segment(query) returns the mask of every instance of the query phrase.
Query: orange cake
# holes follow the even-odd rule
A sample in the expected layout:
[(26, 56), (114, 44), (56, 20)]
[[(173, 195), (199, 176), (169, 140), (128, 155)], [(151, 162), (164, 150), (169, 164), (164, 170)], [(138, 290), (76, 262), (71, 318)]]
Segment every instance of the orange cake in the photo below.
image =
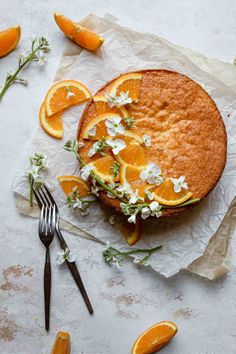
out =
[[(180, 191), (178, 195), (180, 200), (184, 201), (190, 198), (198, 198), (202, 200), (214, 188), (222, 174), (226, 162), (227, 144), (227, 138), (224, 124), (220, 113), (212, 99), (202, 87), (188, 77), (176, 72), (165, 70), (144, 70), (131, 73), (132, 80), (125, 82), (122, 75), (105, 84), (88, 103), (83, 112), (80, 122), (77, 139), (85, 144), (79, 151), (86, 164), (96, 161), (102, 157), (98, 152), (89, 157), (88, 153), (96, 140), (114, 138), (109, 136), (108, 132), (104, 133), (105, 126), (103, 122), (111, 116), (120, 116), (124, 126), (127, 117), (132, 119), (133, 123), (124, 133), (116, 134), (116, 139), (122, 138), (126, 144), (126, 148), (118, 154), (113, 156), (110, 149), (105, 149), (105, 154), (111, 156), (120, 164), (119, 179), (122, 184), (126, 178), (132, 187), (139, 189), (140, 196), (144, 197), (143, 190), (149, 188), (157, 195), (156, 199), (161, 205), (164, 198), (176, 198), (176, 194), (173, 189), (170, 182), (183, 176), (188, 188)], [(150, 163), (156, 163), (160, 168), (162, 177), (164, 182), (155, 186), (147, 186), (146, 182), (140, 178), (140, 172)], [(112, 104), (112, 95), (118, 95), (122, 92), (132, 96), (132, 102), (124, 105)], [(118, 210), (120, 209), (120, 200), (111, 198), (103, 191), (99, 191), (99, 196), (102, 201)], [(163, 210), (162, 216), (175, 214), (187, 208), (186, 206), (173, 208), (170, 200)], [(151, 138), (151, 143), (144, 147), (140, 141), (146, 135)], [(87, 132), (95, 127), (91, 122), (95, 122), (97, 129), (97, 138)], [(128, 89), (132, 83), (132, 92)]]

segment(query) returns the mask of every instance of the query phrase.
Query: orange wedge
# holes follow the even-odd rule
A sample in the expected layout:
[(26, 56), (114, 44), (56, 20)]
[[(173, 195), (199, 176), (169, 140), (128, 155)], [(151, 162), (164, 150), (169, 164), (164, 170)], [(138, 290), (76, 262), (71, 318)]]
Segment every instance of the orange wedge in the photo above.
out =
[[(105, 121), (107, 120), (114, 117), (120, 117), (120, 115), (116, 113), (103, 113), (105, 114), (101, 114), (90, 121), (85, 130), (83, 134), (83, 138), (86, 139), (99, 140), (103, 138), (108, 136), (107, 126), (106, 128)], [(89, 132), (89, 131), (93, 129), (95, 126), (96, 128), (96, 132), (95, 136), (91, 136)]]
[(148, 329), (137, 338), (132, 348), (131, 354), (154, 354), (170, 342), (170, 341), (176, 334), (179, 328), (173, 322), (167, 321), (163, 321), (156, 324)]
[(101, 96), (97, 95), (93, 97), (93, 100), (95, 104), (96, 110), (98, 114), (98, 115), (106, 113), (115, 113), (120, 115), (123, 117), (128, 117), (128, 113), (126, 109), (122, 106), (116, 107), (117, 106), (110, 107), (108, 103), (107, 99), (105, 96)]
[(56, 113), (61, 112), (67, 108), (74, 105), (80, 104), (88, 100), (91, 96), (90, 91), (80, 82), (73, 80), (64, 80), (54, 84), (49, 90), (46, 95), (45, 101), (46, 113), (48, 117)]
[(119, 181), (119, 173), (117, 177), (114, 177), (114, 176), (112, 169), (113, 165), (114, 167), (115, 162), (114, 158), (111, 156), (105, 156), (89, 164), (89, 165), (93, 166), (94, 173), (95, 171), (105, 182), (109, 182), (113, 181), (115, 182)]
[(52, 349), (51, 354), (70, 354), (70, 346), (71, 348), (70, 341), (70, 336), (68, 332), (58, 332), (56, 338), (55, 342)]
[(116, 138), (123, 139), (126, 143), (126, 148), (120, 151), (116, 157), (120, 164), (124, 164), (129, 165), (135, 167), (141, 167), (139, 168), (146, 166), (147, 162), (145, 154), (145, 149), (140, 145), (140, 141), (136, 139), (131, 139), (133, 138), (122, 136), (120, 136)]
[(59, 14), (55, 11), (54, 16), (55, 20), (58, 26), (64, 34), (77, 44), (84, 48), (89, 50), (91, 51), (95, 51), (103, 44), (104, 40), (105, 39), (96, 33), (80, 25), (64, 16)]
[(43, 129), (51, 136), (58, 139), (62, 139), (63, 133), (62, 117), (62, 113), (57, 113), (49, 117), (46, 115), (45, 104), (44, 102), (43, 102), (40, 109), (39, 116), (40, 122)]
[(125, 238), (128, 244), (131, 246), (137, 243), (138, 241), (141, 237), (143, 228), (142, 219), (138, 218), (137, 217), (136, 223), (130, 223), (126, 221), (122, 222), (122, 223), (120, 226), (120, 230)]
[(11, 51), (15, 49), (20, 39), (21, 35), (21, 30), (20, 26), (15, 26), (17, 27), (12, 27), (2, 31), (0, 31), (0, 58), (10, 53)]
[(145, 199), (146, 195), (144, 190), (152, 188), (153, 186), (148, 184), (140, 179), (140, 173), (142, 169), (142, 167), (136, 167), (124, 164), (120, 166), (120, 181), (122, 185), (127, 181), (130, 184), (133, 191), (138, 191), (138, 193), (137, 193), (139, 197)]
[(140, 85), (141, 83), (142, 74), (140, 73), (128, 73), (130, 74), (125, 74), (116, 79), (112, 85), (110, 90), (110, 94), (113, 96), (119, 96), (121, 92), (125, 92), (123, 93), (129, 92), (129, 96), (134, 102), (138, 101)]
[(175, 206), (183, 203), (192, 197), (193, 193), (185, 189), (183, 189), (178, 193), (177, 194), (174, 190), (174, 186), (170, 178), (166, 178), (163, 183), (153, 189), (152, 191), (154, 194), (154, 199), (160, 203), (161, 204), (169, 206)]
[(90, 194), (90, 190), (89, 188), (83, 180), (78, 177), (74, 176), (57, 176), (58, 180), (63, 190), (67, 197), (71, 193), (75, 187), (78, 192), (79, 196), (82, 197), (87, 195)]

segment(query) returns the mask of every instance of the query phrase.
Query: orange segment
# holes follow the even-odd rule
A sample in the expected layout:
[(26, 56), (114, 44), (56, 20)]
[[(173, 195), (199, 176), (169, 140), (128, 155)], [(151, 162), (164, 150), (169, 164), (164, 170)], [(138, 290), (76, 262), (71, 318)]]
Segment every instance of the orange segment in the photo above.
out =
[(51, 354), (70, 354), (70, 346), (71, 348), (70, 341), (70, 336), (68, 332), (58, 332), (56, 338), (55, 342), (52, 349)]
[(62, 117), (62, 113), (57, 113), (49, 117), (47, 117), (45, 107), (45, 103), (43, 102), (40, 109), (39, 116), (40, 122), (42, 127), (47, 133), (53, 137), (58, 139), (62, 139), (63, 132)]
[[(106, 128), (105, 121), (107, 120), (114, 117), (120, 117), (120, 115), (116, 113), (104, 113), (106, 114), (101, 114), (90, 121), (90, 122), (85, 129), (84, 133), (83, 134), (83, 138), (86, 139), (99, 140), (103, 138), (108, 136), (107, 126)], [(96, 132), (95, 136), (91, 136), (89, 132), (94, 128), (96, 128)]]
[(166, 178), (165, 181), (158, 186), (153, 189), (152, 191), (154, 194), (154, 199), (160, 203), (161, 204), (169, 206), (175, 206), (183, 203), (192, 197), (193, 193), (185, 189), (183, 189), (178, 193), (177, 194), (174, 190), (174, 186), (170, 178)]
[(54, 15), (55, 20), (58, 26), (64, 34), (77, 44), (84, 48), (89, 50), (91, 51), (95, 51), (103, 44), (104, 40), (101, 36), (85, 27), (81, 26), (75, 22), (71, 20), (66, 17), (55, 12)]
[(142, 167), (146, 166), (147, 162), (145, 154), (145, 150), (140, 144), (137, 140), (133, 139), (129, 140), (128, 144), (127, 142), (124, 136), (123, 140), (126, 141), (126, 148), (120, 151), (118, 155), (116, 155), (117, 160), (122, 164), (125, 164), (130, 165), (136, 167)]
[(167, 321), (163, 321), (156, 324), (148, 329), (137, 338), (134, 344), (132, 349), (131, 354), (154, 354), (170, 342), (170, 341), (176, 334), (179, 328), (173, 322)]
[(129, 96), (134, 102), (138, 101), (140, 85), (141, 83), (142, 74), (140, 73), (131, 73), (129, 74), (125, 74), (116, 79), (112, 85), (110, 90), (110, 94), (113, 96), (119, 96), (121, 92), (125, 92), (123, 93), (129, 92)]
[(52, 86), (49, 90), (46, 95), (45, 101), (46, 111), (47, 116), (50, 116), (56, 113), (61, 112), (67, 108), (74, 105), (83, 103), (91, 97), (90, 91), (80, 82), (73, 80), (65, 80), (58, 82)]
[(112, 181), (116, 182), (119, 181), (119, 173), (118, 176), (114, 178), (114, 173), (113, 175), (112, 167), (114, 166), (115, 162), (114, 158), (111, 156), (105, 156), (89, 164), (89, 165), (93, 166), (93, 170), (106, 182), (110, 182)]
[(128, 113), (126, 109), (122, 106), (118, 107), (115, 106), (111, 107), (109, 105), (106, 97), (97, 95), (98, 96), (94, 96), (93, 98), (98, 115), (106, 113), (115, 113), (120, 115), (123, 117), (128, 117)]
[(66, 195), (67, 196), (72, 192), (75, 187), (78, 192), (79, 196), (82, 197), (87, 195), (90, 194), (90, 190), (89, 188), (83, 180), (78, 177), (74, 176), (57, 176), (58, 180), (61, 186), (61, 187)]
[(125, 238), (128, 244), (131, 246), (137, 243), (138, 241), (141, 237), (143, 229), (142, 219), (138, 218), (137, 217), (136, 223), (130, 223), (126, 221), (122, 222), (122, 223), (120, 226), (120, 230)]
[(0, 58), (10, 53), (11, 51), (15, 49), (20, 39), (21, 35), (21, 30), (20, 26), (15, 26), (17, 27), (12, 27), (2, 31), (0, 31)]
[(141, 198), (145, 199), (146, 195), (144, 190), (152, 188), (153, 186), (148, 184), (140, 179), (140, 173), (142, 169), (143, 168), (126, 165), (121, 165), (120, 172), (120, 180), (121, 184), (124, 184), (126, 180), (129, 184), (130, 184), (133, 191), (137, 190), (138, 192), (138, 196)]

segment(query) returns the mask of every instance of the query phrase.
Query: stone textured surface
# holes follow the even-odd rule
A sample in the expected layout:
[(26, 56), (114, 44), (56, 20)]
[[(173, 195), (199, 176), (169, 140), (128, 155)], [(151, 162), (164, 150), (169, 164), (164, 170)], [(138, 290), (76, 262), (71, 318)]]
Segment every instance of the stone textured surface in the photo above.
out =
[(45, 35), (52, 44), (52, 49), (47, 67), (40, 69), (36, 67), (27, 68), (24, 75), (30, 77), (30, 85), (26, 88), (16, 85), (10, 89), (0, 104), (1, 155), (0, 162), (1, 199), (0, 204), (1, 227), (0, 232), (0, 354), (48, 354), (57, 331), (64, 330), (71, 332), (72, 344), (71, 354), (128, 354), (133, 341), (138, 334), (152, 324), (163, 319), (174, 320), (180, 327), (179, 333), (172, 343), (161, 352), (165, 354), (234, 354), (236, 343), (235, 294), (236, 290), (235, 279), (236, 272), (235, 251), (235, 240), (233, 240), (232, 271), (223, 279), (212, 283), (184, 273), (167, 280), (148, 269), (137, 268), (128, 263), (120, 270), (108, 267), (103, 262), (101, 258), (102, 247), (96, 243), (67, 234), (65, 236), (72, 249), (79, 255), (79, 264), (82, 275), (95, 309), (94, 317), (90, 317), (66, 268), (60, 268), (54, 263), (58, 246), (55, 241), (52, 247), (53, 278), (51, 317), (51, 330), (49, 334), (45, 333), (43, 325), (43, 307), (42, 276), (44, 257), (44, 250), (37, 236), (37, 221), (18, 215), (15, 209), (11, 188), (11, 184), (19, 159), (38, 122), (37, 117), (40, 104), (47, 88), (52, 81), (62, 47), (66, 41), (54, 24), (52, 14), (54, 9), (78, 20), (91, 12), (102, 15), (107, 11), (120, 18), (121, 23), (139, 30), (153, 32), (181, 45), (193, 48), (213, 57), (231, 62), (235, 54), (234, 41), (236, 26), (234, 15), (236, 7), (234, 0), (219, 1), (207, 0), (203, 2), (185, 0), (180, 2), (168, 0), (148, 1), (141, 0), (123, 2), (98, 0), (93, 2), (73, 0), (69, 1), (23, 0), (0, 0), (0, 24), (1, 28), (18, 23), (22, 24), (22, 40), (18, 49), (0, 61), (0, 82), (3, 82), (6, 73), (17, 64), (17, 55), (27, 48), (32, 34)]

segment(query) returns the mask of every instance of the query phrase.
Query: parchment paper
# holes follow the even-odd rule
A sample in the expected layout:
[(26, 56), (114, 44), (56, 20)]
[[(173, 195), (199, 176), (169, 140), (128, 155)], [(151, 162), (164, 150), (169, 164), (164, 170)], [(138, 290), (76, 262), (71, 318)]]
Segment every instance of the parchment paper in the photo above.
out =
[[(190, 271), (213, 280), (228, 271), (229, 241), (233, 233), (235, 222), (236, 169), (234, 161), (236, 152), (236, 119), (234, 119), (236, 108), (234, 86), (229, 87), (229, 74), (223, 83), (214, 74), (218, 64), (214, 61), (213, 72), (209, 71), (201, 55), (197, 55), (201, 64), (197, 66), (197, 60), (193, 61), (194, 52), (186, 50), (185, 54), (181, 53), (180, 49), (160, 38), (150, 34), (139, 33), (123, 27), (113, 22), (91, 15), (82, 21), (86, 26), (98, 32), (105, 37), (105, 45), (95, 54), (82, 50), (70, 42), (63, 54), (61, 62), (56, 75), (56, 80), (67, 78), (82, 81), (94, 93), (109, 80), (120, 73), (132, 70), (148, 68), (165, 68), (175, 70), (187, 75), (202, 85), (215, 101), (223, 116), (226, 126), (228, 138), (228, 158), (224, 173), (218, 185), (208, 197), (198, 206), (171, 221), (162, 220), (146, 223), (145, 228), (145, 233), (137, 245), (141, 247), (152, 247), (160, 244), (164, 246), (161, 251), (153, 255), (150, 261), (150, 266), (158, 272), (167, 277), (174, 275), (180, 270), (188, 267)], [(119, 248), (128, 248), (120, 232), (108, 222), (109, 212), (105, 207), (97, 203), (89, 217), (82, 217), (78, 214), (73, 214), (66, 206), (64, 194), (58, 186), (56, 176), (66, 174), (76, 174), (77, 164), (73, 157), (62, 149), (63, 142), (52, 139), (39, 127), (34, 138), (23, 158), (27, 170), (27, 159), (29, 154), (40, 151), (49, 155), (50, 167), (47, 177), (47, 182), (58, 204), (63, 221), (63, 227), (85, 237), (90, 235), (103, 242), (110, 240), (113, 245)], [(17, 206), (20, 211), (28, 215), (35, 215), (35, 211), (29, 209), (23, 198), (28, 198), (28, 187), (26, 173), (21, 170), (15, 177), (13, 188), (17, 196)], [(75, 137), (78, 123), (83, 107), (79, 106), (71, 109), (63, 115), (65, 131), (64, 140)], [(221, 68), (226, 64), (221, 63)], [(191, 53), (190, 58), (186, 54)]]

